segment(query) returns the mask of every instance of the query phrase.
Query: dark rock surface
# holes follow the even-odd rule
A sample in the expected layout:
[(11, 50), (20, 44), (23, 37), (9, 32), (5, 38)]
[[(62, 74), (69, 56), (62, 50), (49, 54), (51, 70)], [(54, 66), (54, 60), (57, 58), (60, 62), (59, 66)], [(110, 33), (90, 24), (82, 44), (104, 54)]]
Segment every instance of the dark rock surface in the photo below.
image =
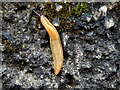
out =
[[(93, 2), (95, 3), (89, 3), (89, 11), (84, 13), (78, 17), (74, 17), (68, 18), (73, 21), (74, 26), (73, 27), (73, 31), (68, 31), (60, 32), (60, 34), (64, 51), (64, 62), (63, 67), (61, 71), (58, 75), (55, 75), (52, 65), (53, 65), (53, 61), (50, 48), (49, 36), (41, 24), (40, 23), (39, 31), (35, 31), (35, 25), (36, 19), (32, 15), (31, 8), (35, 8), (42, 3), (6, 3), (2, 2), (2, 10), (3, 14), (2, 19), (2, 37), (3, 39), (0, 47), (2, 52), (2, 58), (0, 58), (2, 64), (2, 68), (0, 65), (0, 76), (2, 79), (0, 81), (2, 84), (3, 90), (38, 90), (42, 89), (45, 90), (49, 88), (56, 88), (60, 89), (71, 88), (81, 89), (86, 88), (90, 89), (95, 88), (93, 89), (101, 88), (105, 89), (110, 88), (118, 89), (120, 84), (120, 25), (120, 3), (99, 3)], [(10, 43), (3, 44), (7, 42)], [(12, 52), (13, 48), (15, 50)], [(107, 11), (104, 10), (107, 8)]]

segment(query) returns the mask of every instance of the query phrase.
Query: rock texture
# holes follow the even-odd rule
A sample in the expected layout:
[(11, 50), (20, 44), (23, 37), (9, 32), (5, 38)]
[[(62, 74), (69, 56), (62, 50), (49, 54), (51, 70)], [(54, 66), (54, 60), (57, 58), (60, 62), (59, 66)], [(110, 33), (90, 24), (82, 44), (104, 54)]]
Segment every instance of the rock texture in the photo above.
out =
[[(39, 31), (36, 31), (35, 28), (36, 18), (32, 16), (32, 8), (36, 8), (43, 3), (14, 3), (2, 2), (2, 42), (0, 46), (2, 53), (2, 57), (1, 55), (0, 59), (2, 63), (2, 66), (0, 66), (0, 74), (2, 86), (3, 90), (45, 90), (49, 88), (55, 88), (62, 89), (69, 88), (84, 89), (82, 88), (95, 89), (101, 88), (104, 89), (111, 88), (118, 89), (120, 84), (120, 25), (120, 3), (98, 3), (96, 2), (92, 3), (88, 3), (88, 12), (82, 13), (82, 15), (77, 17), (73, 16), (69, 18), (73, 22), (74, 26), (73, 25), (72, 31), (68, 31), (60, 32), (60, 34), (64, 51), (64, 62), (63, 67), (60, 73), (56, 76), (52, 67), (53, 63), (52, 55), (51, 54), (49, 37), (45, 30), (41, 24), (39, 24)], [(105, 8), (105, 10), (102, 9)]]

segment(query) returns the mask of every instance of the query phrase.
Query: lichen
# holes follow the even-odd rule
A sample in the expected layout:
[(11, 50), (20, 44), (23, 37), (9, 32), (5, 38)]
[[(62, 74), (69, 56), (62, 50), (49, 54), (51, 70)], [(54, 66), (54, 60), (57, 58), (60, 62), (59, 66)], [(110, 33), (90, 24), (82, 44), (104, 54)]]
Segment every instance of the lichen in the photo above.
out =
[[(48, 3), (44, 3), (44, 9), (43, 7), (40, 13), (42, 12), (42, 14), (44, 14), (50, 21), (51, 23), (53, 21), (55, 17), (59, 18), (59, 20), (60, 26), (58, 27), (56, 27), (58, 31), (60, 31), (71, 30), (71, 29), (73, 26), (72, 20), (71, 22), (69, 19), (67, 19), (74, 15), (76, 17), (82, 15), (80, 14), (86, 11), (87, 11), (87, 3), (83, 2), (73, 2), (75, 3), (71, 2), (64, 3), (62, 2), (52, 3), (48, 2), (50, 3), (46, 2)], [(59, 10), (61, 11), (57, 11), (56, 8), (56, 4), (61, 5), (62, 5), (62, 9)]]

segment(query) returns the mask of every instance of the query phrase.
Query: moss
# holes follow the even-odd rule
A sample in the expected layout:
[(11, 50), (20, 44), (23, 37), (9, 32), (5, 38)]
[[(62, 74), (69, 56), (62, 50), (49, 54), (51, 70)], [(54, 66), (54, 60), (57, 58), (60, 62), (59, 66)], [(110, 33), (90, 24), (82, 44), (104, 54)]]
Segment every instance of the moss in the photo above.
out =
[(87, 3), (83, 2), (79, 2), (76, 8), (74, 8), (75, 13), (74, 11), (75, 15), (79, 16), (80, 15), (81, 15), (82, 12), (87, 11)]
[[(67, 19), (74, 15), (75, 16), (77, 16), (75, 17), (82, 15), (80, 14), (86, 11), (87, 11), (87, 3), (83, 2), (75, 2), (77, 3), (69, 2), (65, 3), (61, 2), (54, 3), (56, 2), (52, 3), (48, 2), (46, 3), (44, 3), (44, 7), (41, 11), (40, 13), (44, 14), (50, 21), (51, 23), (53, 21), (55, 17), (58, 17), (60, 22), (60, 26), (58, 27), (57, 28), (58, 31), (71, 30), (71, 29), (73, 26), (72, 20), (71, 22), (69, 19)], [(59, 12), (56, 11), (56, 4), (61, 5), (62, 5), (62, 10), (61, 8)]]

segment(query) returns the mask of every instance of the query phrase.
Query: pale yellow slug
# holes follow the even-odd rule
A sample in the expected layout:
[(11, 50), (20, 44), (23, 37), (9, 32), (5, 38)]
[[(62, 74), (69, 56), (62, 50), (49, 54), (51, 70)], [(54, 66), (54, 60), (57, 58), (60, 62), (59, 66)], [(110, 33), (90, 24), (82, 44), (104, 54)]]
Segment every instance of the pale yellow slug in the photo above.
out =
[(60, 38), (58, 33), (56, 29), (49, 21), (45, 16), (41, 16), (40, 19), (41, 22), (43, 26), (44, 26), (50, 37), (50, 44), (52, 52), (52, 54), (54, 61), (54, 71), (56, 75), (59, 73), (62, 67), (63, 63), (63, 58), (64, 60), (63, 54), (63, 50)]

